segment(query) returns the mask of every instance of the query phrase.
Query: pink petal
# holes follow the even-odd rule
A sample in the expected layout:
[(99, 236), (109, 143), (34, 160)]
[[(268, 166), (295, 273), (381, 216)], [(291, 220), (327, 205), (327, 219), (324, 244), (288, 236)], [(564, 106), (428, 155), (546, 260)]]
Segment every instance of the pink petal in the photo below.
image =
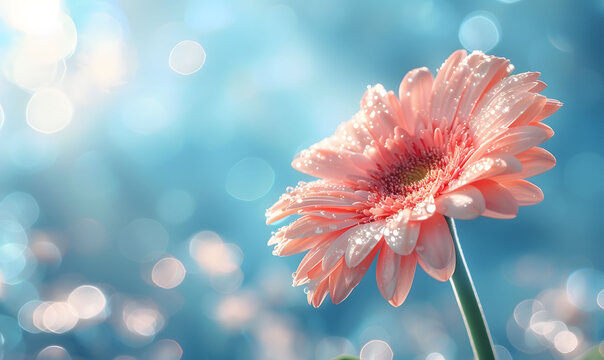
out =
[(544, 107), (538, 115), (532, 120), (531, 119), (531, 123), (535, 123), (540, 122), (551, 115), (556, 112), (561, 108), (563, 104), (560, 101), (552, 99), (547, 99), (547, 101)]
[(504, 131), (496, 138), (490, 141), (483, 143), (467, 161), (471, 163), (485, 156), (486, 155), (497, 156), (497, 154), (504, 154), (515, 155), (538, 145), (547, 140), (547, 132), (540, 128), (535, 126), (521, 126), (510, 128)]
[(350, 234), (348, 238), (348, 245), (346, 250), (345, 259), (346, 265), (350, 267), (356, 267), (366, 257), (382, 238), (383, 235), (384, 221), (376, 221), (365, 224), (356, 226)]
[(533, 184), (525, 180), (515, 180), (501, 184), (513, 195), (519, 206), (527, 206), (536, 204), (542, 201), (544, 197), (543, 193), (540, 188)]
[(384, 238), (388, 246), (396, 253), (400, 255), (409, 255), (414, 249), (418, 238), (420, 226), (418, 222), (410, 222), (411, 211), (408, 209), (401, 210), (389, 220), (384, 229)]
[(329, 291), (331, 299), (334, 304), (338, 304), (345, 300), (351, 292), (352, 288), (347, 287), (345, 280), (343, 276), (343, 269), (346, 264), (342, 263), (329, 275)]
[(481, 215), (485, 209), (485, 201), (480, 191), (472, 185), (466, 185), (449, 193), (439, 196), (436, 200), (436, 208), (439, 213), (453, 218), (466, 220), (473, 219)]
[(414, 276), (416, 263), (415, 255), (401, 256), (395, 253), (387, 246), (383, 246), (378, 258), (376, 276), (378, 287), (382, 296), (394, 306), (400, 306), (404, 301), (408, 294), (411, 287)]
[(546, 104), (547, 100), (546, 96), (537, 95), (535, 100), (528, 109), (524, 111), (524, 113), (515, 120), (510, 126), (525, 126), (532, 122), (541, 112)]
[(431, 99), (433, 79), (431, 72), (427, 68), (423, 67), (411, 71), (406, 74), (399, 87), (399, 94), (401, 107), (405, 124), (406, 125), (402, 127), (410, 133), (414, 133), (422, 119), (428, 119), (429, 113), (429, 108)]
[(528, 92), (519, 92), (512, 95), (500, 96), (494, 99), (491, 105), (480, 113), (475, 114), (469, 122), (470, 129), (477, 144), (481, 145), (504, 131), (536, 101), (538, 95)]
[(331, 232), (346, 228), (358, 224), (360, 220), (355, 218), (342, 220), (332, 220), (321, 217), (305, 215), (296, 220), (291, 224), (290, 224), (285, 232), (284, 237), (288, 239), (297, 239), (320, 235), (324, 233)]
[(294, 285), (298, 285), (305, 282), (308, 277), (308, 273), (314, 268), (321, 263), (327, 250), (328, 250), (332, 242), (330, 241), (326, 241), (311, 249), (304, 257), (300, 263), (296, 271), (294, 279)]
[(491, 105), (494, 99), (498, 97), (504, 97), (516, 92), (529, 92), (537, 83), (540, 74), (535, 72), (528, 72), (507, 77), (495, 84), (479, 101), (472, 113), (475, 115), (484, 112), (487, 107)]
[(358, 225), (347, 230), (335, 239), (325, 253), (322, 264), (324, 269), (328, 269), (334, 266), (345, 254), (349, 243), (349, 239), (351, 235), (358, 231)]
[(354, 162), (345, 156), (345, 152), (322, 148), (321, 144), (313, 145), (309, 149), (301, 151), (292, 162), (292, 167), (301, 172), (320, 178), (338, 181), (350, 180), (352, 178), (364, 178), (367, 176), (365, 172), (357, 167)]
[(463, 121), (469, 118), (481, 98), (492, 86), (510, 73), (511, 69), (509, 65), (509, 60), (497, 57), (485, 55), (488, 61), (482, 61), (472, 73), (473, 77), (467, 80), (473, 83), (466, 85), (466, 91), (460, 104), (459, 103), (458, 118)]
[(555, 166), (556, 160), (553, 155), (546, 150), (545, 149), (536, 147), (515, 156), (521, 164), (522, 168), (520, 172), (497, 175), (492, 179), (502, 182), (519, 179), (522, 179), (538, 175), (549, 170)]
[(394, 128), (402, 124), (402, 116), (399, 102), (393, 92), (387, 92), (381, 84), (377, 84), (366, 91), (361, 100), (361, 109), (365, 114), (366, 124), (366, 128), (377, 137), (387, 137), (392, 133)]
[(307, 296), (308, 301), (313, 307), (318, 308), (322, 303), (326, 297), (329, 287), (329, 279), (325, 279), (314, 285), (311, 287), (309, 284), (309, 292)]
[(447, 192), (482, 179), (490, 178), (495, 176), (509, 174), (514, 174), (519, 173), (522, 169), (521, 163), (515, 156), (504, 154), (495, 154), (493, 155), (487, 156), (465, 166), (456, 180), (452, 182), (447, 190)]
[(504, 219), (509, 219), (515, 217), (518, 211), (518, 203), (510, 191), (497, 182), (492, 180), (483, 180), (474, 184), (474, 186), (480, 190), (483, 195), (485, 200), (486, 209), (482, 216)]
[(455, 257), (454, 244), (446, 222), (442, 215), (436, 214), (423, 222), (422, 221), (418, 244), (416, 248), (416, 252), (419, 264), (430, 276), (440, 281), (445, 281), (449, 279), (453, 273), (455, 268)]
[(329, 276), (329, 292), (333, 303), (338, 304), (347, 298), (355, 287), (357, 286), (370, 266), (380, 247), (379, 245), (374, 247), (370, 253), (355, 267), (348, 267), (345, 262), (340, 262)]
[(431, 109), (430, 118), (436, 120), (442, 120), (436, 117), (440, 112), (443, 107), (442, 104), (447, 97), (448, 85), (458, 68), (459, 63), (467, 56), (466, 50), (458, 50), (452, 53), (439, 70), (433, 84), (432, 92), (433, 94), (431, 105)]

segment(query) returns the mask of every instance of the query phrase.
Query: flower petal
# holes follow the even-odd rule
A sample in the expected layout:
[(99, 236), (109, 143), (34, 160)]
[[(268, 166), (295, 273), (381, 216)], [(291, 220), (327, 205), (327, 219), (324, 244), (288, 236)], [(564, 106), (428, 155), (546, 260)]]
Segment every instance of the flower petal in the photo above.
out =
[(387, 138), (393, 131), (395, 127), (402, 124), (402, 116), (399, 102), (393, 92), (387, 92), (380, 83), (367, 89), (361, 100), (361, 110), (365, 113), (366, 127), (377, 138), (382, 137)]
[(485, 209), (485, 201), (480, 191), (472, 185), (466, 185), (449, 193), (439, 196), (436, 200), (436, 204), (437, 212), (453, 218), (466, 220), (473, 219), (481, 215)]
[(299, 218), (289, 225), (285, 232), (284, 237), (288, 239), (299, 239), (319, 235), (324, 233), (331, 232), (346, 228), (358, 224), (360, 220), (356, 218), (341, 220), (333, 220), (318, 216), (313, 216), (307, 215)]
[(514, 174), (519, 173), (522, 169), (522, 164), (516, 157), (505, 154), (494, 154), (482, 158), (465, 166), (456, 180), (452, 181), (447, 190), (447, 192), (482, 179), (490, 178), (496, 176), (508, 174)]
[(484, 195), (486, 209), (482, 216), (504, 219), (509, 219), (515, 217), (518, 211), (518, 203), (510, 191), (497, 182), (492, 180), (482, 180), (473, 184)]
[(366, 224), (355, 226), (353, 231), (351, 231), (348, 240), (348, 245), (346, 250), (345, 259), (346, 265), (350, 267), (354, 267), (361, 263), (362, 260), (368, 255), (378, 242), (382, 239), (383, 235), (384, 221), (374, 221)]
[(448, 228), (446, 221), (442, 215), (436, 214), (423, 222), (422, 221), (418, 244), (416, 248), (416, 252), (419, 264), (430, 276), (440, 281), (445, 281), (449, 279), (453, 273), (455, 268), (455, 253), (453, 240)]
[(376, 276), (378, 287), (382, 296), (394, 306), (400, 306), (404, 301), (408, 294), (412, 284), (414, 276), (416, 264), (416, 260), (415, 255), (401, 256), (395, 253), (387, 246), (383, 246), (378, 257)]
[(511, 193), (518, 203), (519, 206), (525, 206), (534, 205), (542, 201), (544, 197), (543, 193), (540, 188), (533, 184), (525, 180), (515, 180), (501, 184)]
[(309, 283), (309, 291), (307, 295), (308, 302), (314, 307), (317, 308), (320, 306), (326, 297), (329, 287), (329, 279), (325, 279), (319, 282), (314, 282)]
[(389, 220), (384, 229), (384, 238), (388, 246), (396, 253), (400, 255), (409, 255), (414, 249), (418, 238), (420, 226), (418, 222), (410, 222), (411, 211), (408, 209), (401, 210)]
[(514, 173), (503, 173), (493, 177), (493, 180), (501, 182), (506, 182), (512, 180), (527, 178), (538, 175), (549, 170), (555, 166), (556, 160), (554, 156), (545, 149), (536, 147), (517, 155), (516, 156), (522, 167), (521, 171)]
[(408, 133), (414, 134), (422, 119), (428, 119), (432, 91), (433, 77), (430, 71), (425, 67), (416, 69), (412, 70), (406, 74), (401, 83), (399, 89), (399, 97), (405, 125), (403, 127)]

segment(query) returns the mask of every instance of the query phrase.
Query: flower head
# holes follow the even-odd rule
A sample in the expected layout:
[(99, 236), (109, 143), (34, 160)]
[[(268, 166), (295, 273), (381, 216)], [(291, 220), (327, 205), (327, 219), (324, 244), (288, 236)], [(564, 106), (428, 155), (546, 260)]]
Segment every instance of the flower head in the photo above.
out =
[(343, 301), (360, 281), (377, 255), (377, 284), (382, 295), (394, 306), (400, 306), (409, 292), (417, 263), (433, 278), (444, 282), (450, 278), (455, 268), (454, 244), (444, 217), (471, 219), (481, 216), (506, 219), (515, 217), (519, 206), (534, 205), (544, 199), (541, 189), (524, 179), (544, 172), (554, 167), (555, 159), (551, 154), (538, 146), (553, 135), (553, 130), (541, 122), (560, 108), (562, 104), (539, 94), (546, 86), (534, 72), (510, 76), (513, 67), (507, 59), (459, 50), (449, 56), (434, 79), (427, 67), (410, 71), (401, 82), (398, 96), (379, 85), (368, 88), (361, 101), (361, 111), (339, 126), (334, 135), (301, 152), (292, 163), (295, 169), (321, 179), (291, 188), (267, 211), (267, 224), (292, 215), (300, 215), (293, 223), (279, 229), (269, 241), (276, 255), (285, 256), (309, 250), (295, 273), (294, 285), (308, 285), (308, 302), (317, 308), (329, 293), (334, 304)]

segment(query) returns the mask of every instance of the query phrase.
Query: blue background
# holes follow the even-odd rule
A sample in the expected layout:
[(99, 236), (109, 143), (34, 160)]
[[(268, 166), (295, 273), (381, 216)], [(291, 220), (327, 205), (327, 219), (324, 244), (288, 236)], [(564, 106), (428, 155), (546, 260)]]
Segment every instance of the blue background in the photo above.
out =
[[(0, 329), (4, 359), (32, 359), (47, 345), (61, 345), (75, 359), (111, 359), (123, 354), (145, 359), (158, 339), (171, 339), (181, 344), (184, 359), (324, 359), (345, 351), (357, 354), (369, 339), (388, 341), (397, 359), (470, 359), (471, 349), (449, 284), (434, 281), (419, 269), (407, 302), (395, 309), (382, 299), (375, 283), (375, 265), (347, 300), (336, 307), (327, 300), (319, 310), (307, 305), (302, 288), (291, 288), (291, 275), (302, 256), (275, 258), (265, 243), (276, 228), (265, 226), (264, 212), (287, 187), (310, 178), (291, 169), (290, 162), (296, 152), (333, 133), (338, 124), (354, 114), (367, 84), (381, 83), (394, 91), (407, 71), (425, 65), (434, 72), (452, 51), (462, 47), (459, 30), (467, 19), (482, 14), (495, 25), (476, 36), (496, 36), (490, 53), (509, 58), (518, 72), (539, 71), (548, 87), (543, 93), (566, 104), (547, 122), (557, 134), (544, 145), (559, 161), (553, 170), (532, 180), (545, 192), (545, 200), (539, 205), (521, 209), (517, 219), (458, 221), (458, 231), (496, 344), (505, 360), (508, 353), (515, 359), (565, 358), (549, 341), (525, 333), (514, 324), (514, 308), (523, 300), (536, 298), (562, 308), (563, 320), (579, 339), (575, 357), (604, 339), (604, 309), (596, 303), (597, 294), (604, 288), (604, 229), (600, 204), (604, 198), (603, 110), (604, 78), (603, 63), (604, 1), (523, 0), (512, 3), (496, 1), (280, 1), (92, 1), (68, 0), (63, 5), (79, 32), (85, 32), (93, 13), (106, 13), (117, 21), (125, 62), (119, 84), (82, 95), (85, 99), (74, 103), (74, 116), (67, 128), (47, 136), (27, 127), (24, 110), (32, 93), (2, 78), (0, 101), (6, 117), (0, 133), (0, 197), (16, 192), (30, 194), (37, 205), (32, 224), (23, 224), (32, 245), (35, 234), (46, 233), (62, 252), (61, 259), (50, 264), (32, 259), (29, 271), (2, 287)], [(33, 299), (54, 300), (63, 282), (98, 285), (108, 299), (107, 313), (120, 314), (119, 296), (154, 301), (166, 322), (156, 335), (135, 343), (117, 329), (112, 316), (94, 325), (81, 324), (64, 334), (30, 334), (14, 321), (21, 305)], [(236, 244), (243, 253), (241, 286), (217, 292), (208, 272), (201, 269), (186, 250), (193, 235), (203, 230), (215, 231), (225, 242)], [(119, 245), (128, 224), (139, 217), (158, 221), (170, 240), (165, 248), (141, 263)], [(172, 47), (182, 40), (195, 40), (204, 47), (208, 59), (199, 71), (187, 77), (176, 73), (167, 64)], [(145, 279), (154, 263), (168, 253), (179, 259), (188, 271), (183, 283), (173, 289), (160, 289)], [(255, 299), (253, 314), (232, 329), (217, 319), (216, 308), (226, 298), (245, 296)], [(78, 69), (83, 36), (72, 56), (66, 59), (66, 79), (53, 85), (61, 89)], [(2, 22), (0, 60), (20, 35)], [(94, 219), (101, 234), (74, 234), (72, 227), (84, 218)], [(160, 130), (146, 135), (132, 130), (130, 123), (158, 122)], [(251, 158), (263, 165), (258, 172), (244, 164)], [(78, 250), (80, 241), (92, 241), (91, 249)], [(149, 241), (164, 241), (157, 233)], [(150, 98), (159, 110), (147, 105)], [(182, 197), (168, 196), (176, 190)]]

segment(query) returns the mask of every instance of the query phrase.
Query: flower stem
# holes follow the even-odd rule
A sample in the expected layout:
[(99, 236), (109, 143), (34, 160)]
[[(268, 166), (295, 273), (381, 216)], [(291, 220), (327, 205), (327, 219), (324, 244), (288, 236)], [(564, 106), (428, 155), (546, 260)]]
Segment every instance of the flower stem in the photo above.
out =
[(453, 219), (448, 217), (445, 217), (455, 245), (456, 261), (456, 268), (450, 280), (454, 292), (467, 330), (474, 354), (475, 358), (479, 360), (495, 360), (496, 358), (490, 333), (469, 271), (463, 254)]

